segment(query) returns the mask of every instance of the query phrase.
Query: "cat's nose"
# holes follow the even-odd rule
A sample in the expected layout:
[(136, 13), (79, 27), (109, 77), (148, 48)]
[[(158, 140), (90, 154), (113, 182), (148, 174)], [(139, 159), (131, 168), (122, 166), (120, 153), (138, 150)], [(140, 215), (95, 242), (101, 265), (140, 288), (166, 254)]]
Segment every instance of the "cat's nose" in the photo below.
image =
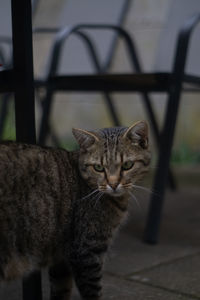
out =
[(110, 175), (109, 177), (108, 175), (108, 182), (109, 186), (113, 189), (114, 192), (117, 188), (119, 183), (119, 179), (118, 176), (114, 175)]
[(111, 183), (109, 184), (112, 189), (115, 190), (117, 189), (118, 185), (118, 183)]

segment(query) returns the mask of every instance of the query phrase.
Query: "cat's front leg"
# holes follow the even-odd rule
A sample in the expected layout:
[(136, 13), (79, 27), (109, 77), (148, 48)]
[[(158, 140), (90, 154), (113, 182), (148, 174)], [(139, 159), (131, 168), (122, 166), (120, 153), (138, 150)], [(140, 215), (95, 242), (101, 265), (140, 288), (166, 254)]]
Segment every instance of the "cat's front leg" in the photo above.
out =
[(73, 273), (74, 278), (82, 298), (82, 299), (87, 300), (97, 300), (101, 299), (102, 292), (102, 288), (101, 281), (102, 275), (103, 259), (105, 252), (107, 249), (107, 245), (100, 245), (96, 244), (95, 246), (87, 247), (84, 249), (75, 248), (72, 250), (71, 261)]
[(71, 270), (67, 264), (63, 262), (54, 266), (49, 269), (50, 291), (50, 300), (70, 300), (71, 298), (72, 284), (72, 274)]

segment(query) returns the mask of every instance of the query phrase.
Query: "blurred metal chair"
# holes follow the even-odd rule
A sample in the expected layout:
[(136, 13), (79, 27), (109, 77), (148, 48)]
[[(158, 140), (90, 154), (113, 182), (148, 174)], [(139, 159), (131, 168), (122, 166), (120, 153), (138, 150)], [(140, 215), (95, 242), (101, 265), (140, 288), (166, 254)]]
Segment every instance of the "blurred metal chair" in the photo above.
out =
[[(78, 35), (86, 45), (96, 73), (100, 74), (108, 72), (109, 67), (112, 61), (113, 53), (115, 49), (116, 40), (119, 36), (124, 37), (133, 71), (133, 72), (142, 73), (142, 71), (135, 45), (129, 34), (119, 25), (93, 24), (80, 24), (73, 26), (68, 26), (59, 30), (57, 34), (52, 48), (48, 71), (46, 77), (46, 92), (43, 100), (42, 101), (43, 105), (42, 109), (43, 111), (38, 141), (40, 145), (44, 145), (48, 134), (52, 134), (52, 129), (50, 130), (49, 120), (51, 111), (51, 107), (55, 90), (48, 86), (48, 80), (57, 73), (59, 65), (62, 49), (68, 38), (72, 35)], [(96, 29), (101, 30), (109, 30), (115, 33), (114, 39), (105, 64), (101, 66), (99, 57), (98, 57), (95, 45), (91, 39), (85, 31), (85, 29), (90, 30)], [(159, 146), (160, 134), (155, 116), (149, 95), (144, 91), (142, 94), (143, 103), (150, 121), (151, 125), (158, 148)], [(111, 96), (108, 92), (102, 90), (104, 93), (105, 101), (112, 120), (115, 126), (119, 126), (120, 124), (119, 116), (113, 103), (113, 100)], [(43, 28), (38, 28), (34, 31), (41, 34), (48, 33), (54, 33), (58, 29), (50, 28), (47, 29)], [(175, 182), (171, 171), (170, 169), (168, 178), (171, 189), (175, 189)], [(36, 80), (36, 87), (40, 87), (40, 80)], [(56, 142), (58, 141), (54, 133), (53, 138)], [(123, 11), (127, 11), (128, 3), (127, 1), (126, 7)]]
[[(199, 91), (200, 77), (189, 75), (185, 73), (185, 68), (190, 38), (193, 31), (200, 19), (200, 14), (196, 14), (185, 22), (178, 35), (172, 72), (142, 73), (133, 41), (128, 33), (122, 27), (113, 25), (80, 25), (70, 28), (65, 28), (59, 32), (56, 36), (52, 52), (53, 53), (50, 66), (50, 70), (47, 79), (43, 81), (36, 81), (36, 86), (44, 86), (51, 94), (57, 91), (100, 91), (107, 94), (111, 92), (141, 92), (149, 115), (153, 114), (147, 92), (166, 92), (168, 96), (167, 108), (165, 114), (164, 124), (161, 136), (159, 134), (156, 126), (157, 138), (160, 138), (159, 155), (154, 182), (153, 190), (156, 192), (152, 195), (145, 233), (145, 241), (151, 243), (157, 242), (165, 189), (168, 176), (170, 157), (180, 99), (181, 91), (187, 91), (183, 87), (184, 82), (193, 86), (188, 91)], [(65, 40), (71, 33), (76, 33), (83, 37), (85, 34), (84, 29), (100, 29), (114, 30), (123, 38), (129, 54), (132, 64), (137, 73), (125, 74), (108, 74), (102, 73), (96, 56), (93, 57), (96, 65), (96, 69), (101, 73), (98, 75), (72, 75), (60, 76), (56, 75), (56, 71), (58, 63), (60, 51)], [(43, 143), (48, 130), (48, 121), (51, 105), (51, 97), (46, 97), (43, 109), (42, 123), (40, 133), (40, 142)], [(150, 119), (153, 125), (154, 117)]]
[[(57, 73), (62, 52), (61, 49), (66, 41), (71, 35), (75, 35), (79, 37), (85, 46), (94, 67), (95, 72), (100, 73), (107, 72), (111, 64), (118, 40), (118, 33), (114, 32), (108, 55), (107, 54), (106, 60), (102, 67), (100, 60), (95, 46), (88, 34), (79, 30), (77, 30), (79, 26), (76, 25), (72, 26), (67, 26), (63, 28), (37, 28), (33, 31), (38, 34), (57, 33), (57, 36), (62, 35), (60, 44), (59, 48), (55, 46), (55, 41), (51, 50), (50, 51), (51, 55), (49, 61), (45, 81), (53, 74)], [(46, 94), (43, 100), (44, 105), (43, 110), (43, 115), (38, 140), (40, 144), (45, 144), (45, 142), (47, 135), (53, 133), (49, 129), (49, 123), (47, 119), (49, 119), (50, 109), (54, 92), (53, 90), (47, 88)], [(112, 99), (110, 95), (104, 93), (105, 98), (105, 102), (107, 106), (109, 113), (114, 125), (119, 126), (120, 124), (119, 116), (113, 103)], [(125, 0), (122, 5), (117, 22), (116, 22), (118, 26), (122, 26), (126, 18), (132, 0)], [(36, 83), (39, 82), (36, 78)]]
[[(46, 80), (53, 75), (57, 73), (62, 49), (66, 41), (71, 35), (75, 35), (79, 36), (85, 45), (94, 66), (95, 71), (100, 74), (108, 72), (110, 65), (111, 65), (119, 36), (127, 36), (124, 40), (130, 44), (128, 48), (129, 52), (130, 60), (133, 70), (133, 72), (142, 73), (141, 66), (135, 46), (129, 35), (122, 28), (124, 22), (132, 0), (124, 0), (116, 25), (95, 25), (89, 24), (69, 26), (64, 28), (36, 28), (33, 30), (34, 34), (57, 34), (54, 44), (51, 51), (51, 55), (46, 76)], [(45, 140), (49, 132), (50, 133), (55, 144), (59, 143), (58, 139), (53, 129), (49, 130), (50, 127), (49, 122), (51, 106), (52, 101), (55, 91), (47, 87), (45, 93), (45, 97), (41, 100), (43, 112), (38, 141), (41, 145), (45, 144)], [(110, 31), (114, 34), (105, 63), (101, 65), (97, 50), (93, 42), (84, 29), (94, 29)], [(143, 102), (152, 127), (157, 146), (159, 147), (159, 141), (160, 135), (157, 122), (153, 110), (150, 97), (147, 93), (143, 93)], [(114, 106), (112, 96), (108, 93), (104, 93), (105, 102), (109, 113), (114, 125), (119, 127), (120, 123), (119, 114)], [(2, 137), (9, 105), (10, 94), (5, 94), (2, 100), (2, 104), (0, 112), (0, 137)], [(171, 170), (169, 171), (169, 184), (172, 189), (175, 189), (175, 182)], [(5, 64), (8, 68), (12, 63), (12, 55), (10, 50), (10, 54)], [(10, 42), (10, 38), (0, 37), (0, 43), (6, 42), (9, 46)], [(38, 0), (32, 1), (34, 15), (38, 4)], [(58, 42), (58, 35), (60, 39)]]

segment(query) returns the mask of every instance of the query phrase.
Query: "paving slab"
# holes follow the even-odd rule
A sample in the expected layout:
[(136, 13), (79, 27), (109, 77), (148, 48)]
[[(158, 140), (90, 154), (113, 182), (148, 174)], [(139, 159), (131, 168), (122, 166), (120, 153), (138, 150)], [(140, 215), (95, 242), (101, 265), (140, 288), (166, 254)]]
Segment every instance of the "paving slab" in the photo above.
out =
[[(145, 284), (140, 280), (136, 279), (131, 280), (131, 277), (129, 280), (119, 277), (105, 275), (103, 282), (103, 296), (102, 300), (112, 299), (113, 300), (122, 300), (120, 299), (129, 300), (144, 300), (148, 299), (157, 300), (178, 300), (176, 299), (185, 300), (191, 300), (195, 298), (188, 296), (183, 295), (178, 291), (168, 291), (163, 288), (151, 286)], [(2, 286), (0, 290), (0, 300), (22, 300), (21, 286), (21, 282), (19, 281)], [(48, 283), (46, 280), (43, 283), (44, 295), (43, 300), (49, 300)], [(72, 300), (79, 300), (81, 299), (76, 289), (74, 290)], [(141, 275), (141, 278), (144, 278), (143, 275)]]
[(4, 282), (0, 284), (0, 299), (3, 300), (22, 300), (22, 281), (20, 280), (16, 280), (18, 281), (13, 281), (6, 283), (4, 283)]
[(183, 295), (187, 295), (188, 297), (192, 297), (196, 299), (200, 299), (200, 258), (200, 254), (196, 255), (179, 259), (168, 264), (164, 264), (143, 272), (134, 275), (129, 278), (133, 279), (133, 280), (145, 283), (149, 285), (172, 291), (181, 293)]
[[(175, 193), (168, 192), (166, 196), (164, 212), (161, 227), (160, 242), (156, 245), (149, 245), (142, 242), (145, 222), (146, 218), (136, 209), (131, 209), (128, 222), (118, 234), (115, 240), (107, 261), (106, 270), (112, 274), (125, 275), (158, 265), (172, 261), (178, 258), (180, 258), (200, 252), (200, 235), (199, 231), (200, 225), (200, 189), (184, 188)], [(145, 214), (148, 207), (148, 198), (140, 196), (138, 198)]]
[(126, 275), (159, 265), (162, 263), (167, 263), (181, 257), (184, 257), (188, 255), (199, 253), (200, 247), (193, 247), (189, 245), (185, 247), (176, 245), (164, 244), (165, 243), (155, 246), (147, 245), (133, 238), (132, 239), (123, 235), (117, 239), (111, 251), (107, 260), (105, 270), (110, 274), (115, 274), (121, 276), (126, 276)]
[[(104, 283), (103, 296), (102, 300), (106, 300), (110, 299), (115, 300), (146, 300), (150, 299), (155, 300), (155, 299), (170, 300), (192, 300), (192, 298), (183, 296), (182, 295), (178, 293), (174, 293), (163, 290), (165, 289), (160, 289), (153, 287), (144, 285), (137, 282), (133, 282), (112, 276), (106, 276), (104, 280)], [(75, 294), (77, 295), (74, 295), (72, 300), (80, 300), (79, 294)]]

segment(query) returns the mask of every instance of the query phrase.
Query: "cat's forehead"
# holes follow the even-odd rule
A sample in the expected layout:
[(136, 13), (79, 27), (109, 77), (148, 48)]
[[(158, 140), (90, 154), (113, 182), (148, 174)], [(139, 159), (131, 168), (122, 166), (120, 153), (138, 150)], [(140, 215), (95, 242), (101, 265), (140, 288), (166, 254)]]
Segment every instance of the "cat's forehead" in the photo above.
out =
[(124, 127), (114, 127), (112, 128), (108, 128), (100, 129), (98, 132), (98, 136), (100, 137), (100, 141), (101, 147), (104, 151), (105, 152), (109, 150), (111, 151), (115, 149), (116, 150), (119, 148), (123, 135), (126, 130), (126, 128)]
[(106, 158), (107, 163), (108, 162), (115, 162), (120, 163), (124, 156), (125, 157), (133, 154), (133, 148), (128, 140), (122, 137), (127, 129), (126, 127), (115, 127), (113, 128), (107, 128), (101, 129), (98, 131), (98, 135), (100, 138), (100, 143), (98, 143), (94, 150), (95, 154), (96, 157), (100, 156)]
[(121, 136), (123, 136), (123, 135), (127, 128), (125, 127), (114, 127), (110, 128), (105, 128), (101, 129), (98, 131), (100, 135), (103, 139), (109, 139), (110, 141), (115, 140)]

